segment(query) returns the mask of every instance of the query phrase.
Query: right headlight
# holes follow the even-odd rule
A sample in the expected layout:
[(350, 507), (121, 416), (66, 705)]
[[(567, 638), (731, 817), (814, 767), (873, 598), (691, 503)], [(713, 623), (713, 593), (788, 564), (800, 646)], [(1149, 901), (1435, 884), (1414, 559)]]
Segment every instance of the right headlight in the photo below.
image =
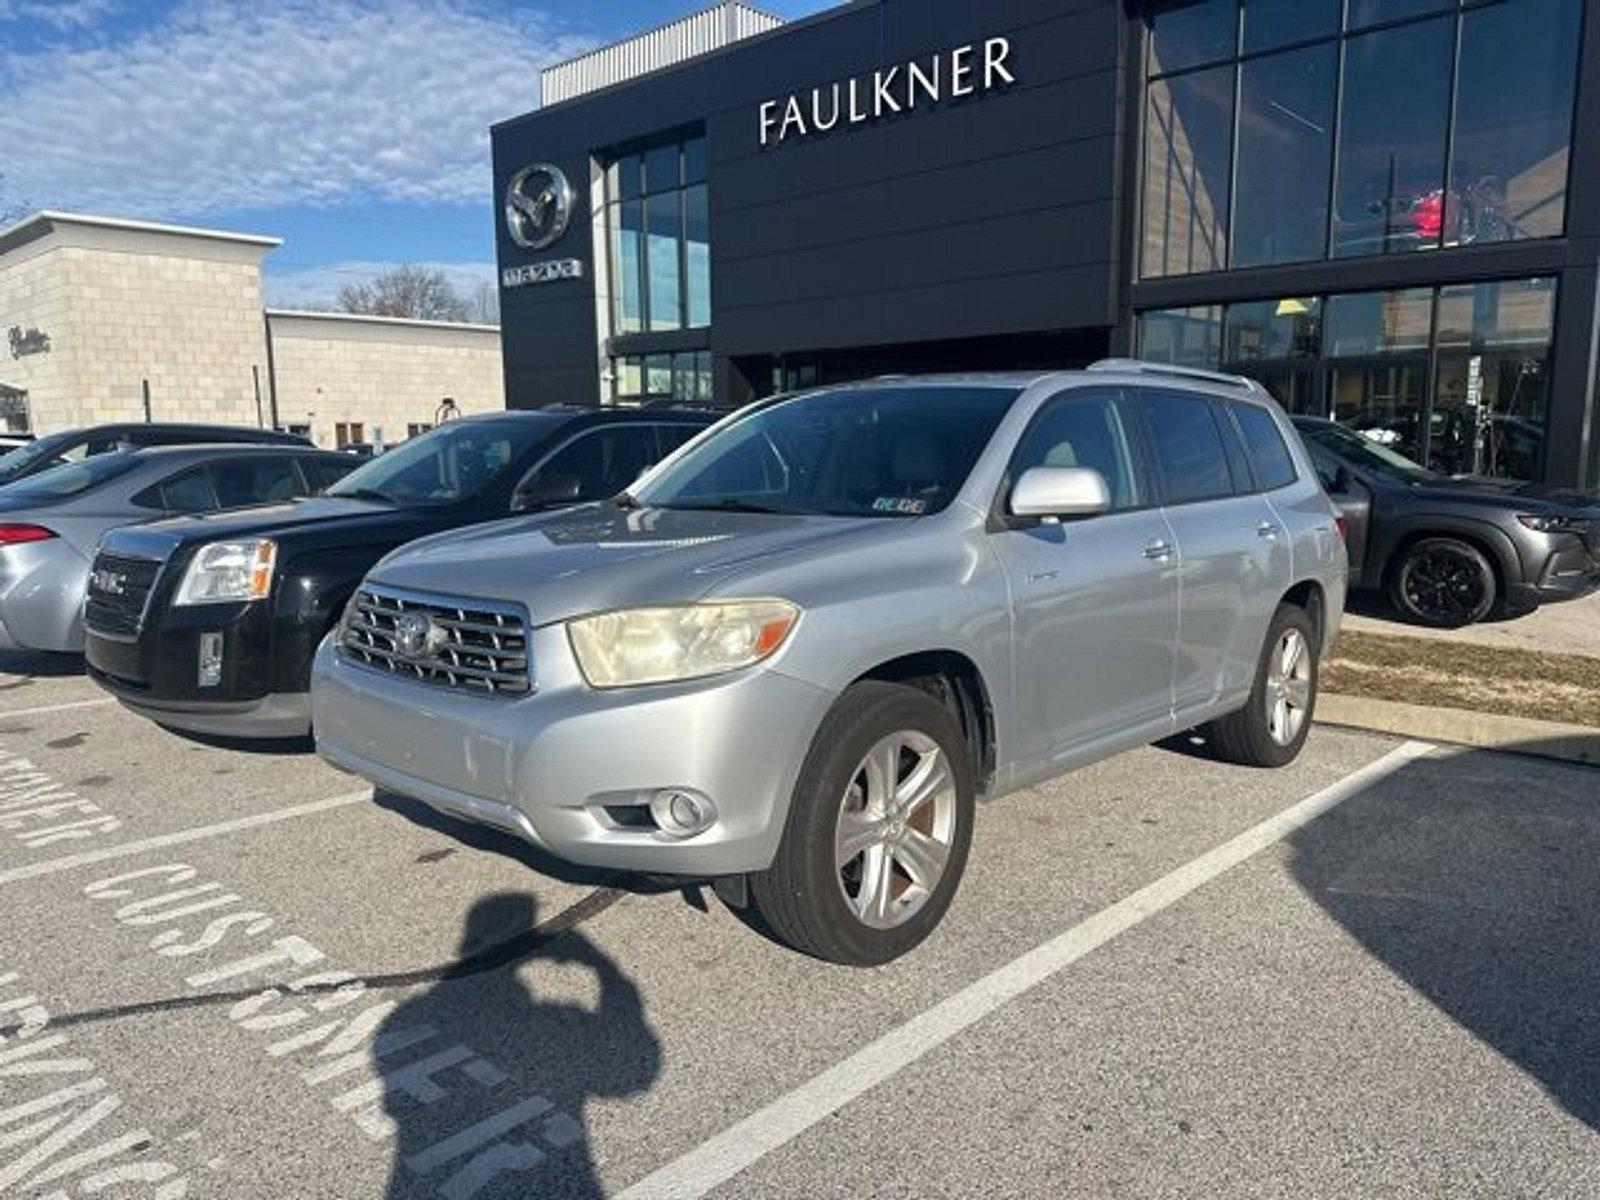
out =
[(582, 674), (593, 688), (608, 689), (696, 679), (723, 674), (751, 666), (771, 656), (785, 643), (799, 618), (800, 608), (784, 600), (761, 599), (707, 602), (680, 606), (630, 609), (600, 614), (568, 622), (569, 639)]
[(173, 601), (174, 605), (193, 605), (249, 601), (264, 598), (269, 595), (275, 569), (277, 546), (270, 538), (256, 538), (243, 540), (215, 542), (201, 547), (190, 563)]

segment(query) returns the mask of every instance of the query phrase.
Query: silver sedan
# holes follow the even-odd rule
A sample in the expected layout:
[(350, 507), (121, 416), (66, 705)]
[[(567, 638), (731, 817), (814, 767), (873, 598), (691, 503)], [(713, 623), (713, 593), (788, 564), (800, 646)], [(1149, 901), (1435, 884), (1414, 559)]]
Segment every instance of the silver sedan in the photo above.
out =
[(82, 614), (90, 567), (100, 536), (111, 528), (171, 516), (282, 501), (319, 492), (358, 464), (350, 456), (277, 446), (207, 445), (155, 448), (102, 455), (67, 464), (0, 489), (0, 649), (81, 653), (83, 641)]

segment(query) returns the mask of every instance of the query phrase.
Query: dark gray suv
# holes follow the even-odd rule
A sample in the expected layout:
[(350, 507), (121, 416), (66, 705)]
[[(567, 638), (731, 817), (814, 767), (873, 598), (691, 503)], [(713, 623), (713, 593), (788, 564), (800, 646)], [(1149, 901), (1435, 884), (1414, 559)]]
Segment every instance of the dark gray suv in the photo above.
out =
[(1400, 614), (1419, 624), (1445, 628), (1469, 625), (1492, 615), (1518, 615), (1545, 603), (1582, 598), (1600, 589), (1600, 497), (1557, 487), (1498, 479), (1442, 476), (1347, 428), (1327, 420), (1298, 417), (1293, 422), (1306, 443), (1324, 485), (1347, 519), (1351, 588), (1385, 593)]

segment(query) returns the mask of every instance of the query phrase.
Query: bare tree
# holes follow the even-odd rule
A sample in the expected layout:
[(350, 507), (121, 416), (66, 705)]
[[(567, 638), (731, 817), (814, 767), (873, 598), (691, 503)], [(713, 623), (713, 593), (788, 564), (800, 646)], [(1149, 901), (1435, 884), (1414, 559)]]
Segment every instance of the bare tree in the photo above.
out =
[(476, 285), (469, 298), (472, 320), (477, 323), (491, 325), (499, 325), (500, 319), (499, 290), (494, 282), (483, 280)]
[(337, 305), (344, 312), (371, 315), (457, 322), (464, 322), (473, 319), (472, 304), (460, 296), (444, 274), (438, 270), (407, 264), (385, 271), (367, 282), (345, 285), (338, 294)]
[(8, 199), (6, 193), (4, 185), (4, 174), (0, 172), (0, 226), (5, 226), (19, 220), (30, 212), (32, 207), (28, 202), (20, 199)]

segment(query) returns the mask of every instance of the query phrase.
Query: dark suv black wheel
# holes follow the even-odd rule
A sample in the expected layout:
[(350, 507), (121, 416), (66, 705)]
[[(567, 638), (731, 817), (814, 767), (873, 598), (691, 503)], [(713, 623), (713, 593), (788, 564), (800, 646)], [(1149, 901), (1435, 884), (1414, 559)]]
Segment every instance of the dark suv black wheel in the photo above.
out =
[(1499, 590), (1493, 567), (1484, 553), (1471, 544), (1455, 538), (1439, 537), (1420, 540), (1406, 549), (1391, 571), (1389, 593), (1392, 604), (1403, 616), (1417, 623), (1438, 628), (1458, 628), (1483, 620), (1495, 607)]

